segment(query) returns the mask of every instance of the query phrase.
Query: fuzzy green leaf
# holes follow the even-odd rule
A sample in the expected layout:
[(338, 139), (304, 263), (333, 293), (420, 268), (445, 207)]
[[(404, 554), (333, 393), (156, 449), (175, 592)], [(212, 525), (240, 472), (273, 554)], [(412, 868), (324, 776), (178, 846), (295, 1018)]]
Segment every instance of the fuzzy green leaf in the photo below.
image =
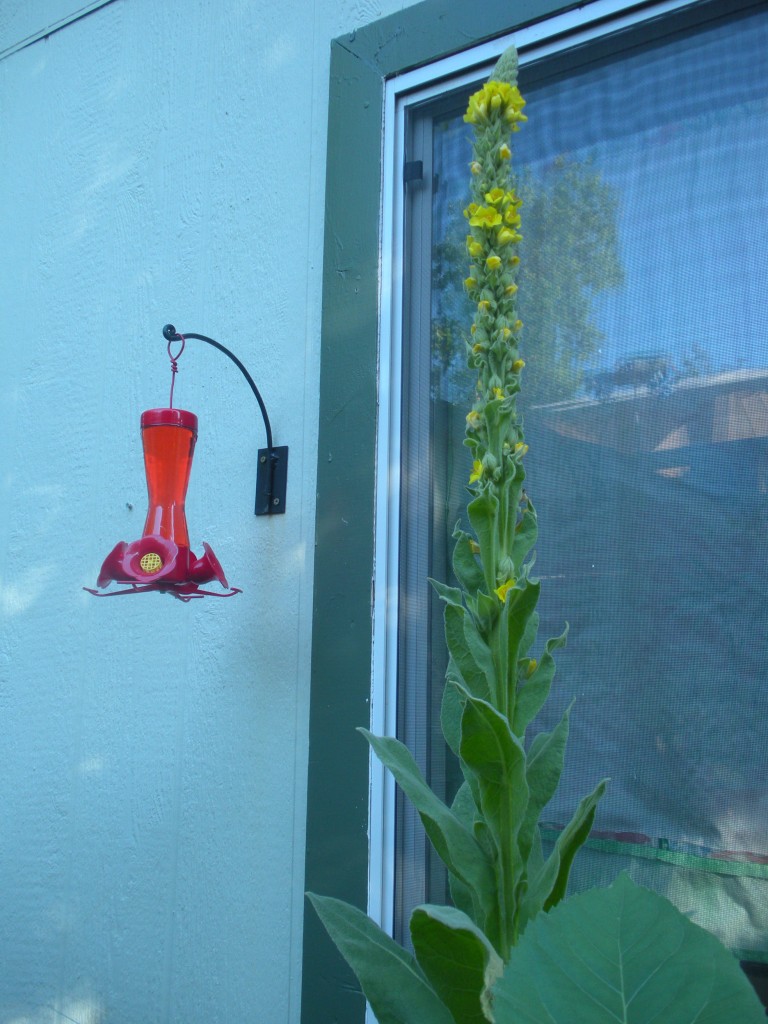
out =
[(530, 504), (523, 513), (515, 531), (512, 550), (512, 558), (515, 566), (520, 566), (529, 552), (535, 545), (538, 534), (537, 518)]
[(475, 533), (480, 547), (480, 556), (484, 574), (485, 585), (489, 595), (497, 585), (494, 577), (496, 558), (496, 536), (494, 527), (498, 513), (498, 499), (486, 492), (476, 497), (468, 504), (467, 511), (470, 522)]
[(493, 679), (493, 668), (490, 652), (479, 636), (473, 622), (465, 609), (448, 604), (444, 611), (446, 644), (455, 667), (460, 674), (466, 689), (471, 693), (484, 699), (490, 699), (489, 678)]
[(424, 780), (409, 749), (393, 737), (377, 737), (361, 727), (360, 732), (364, 735), (383, 764), (391, 771), (400, 787), (418, 812), (431, 843), (447, 868), (471, 889), (482, 905), (493, 897), (493, 871), (490, 861), (472, 834), (446, 805), (437, 797)]
[(458, 757), (460, 744), (461, 730), (461, 717), (463, 713), (464, 701), (461, 687), (456, 685), (460, 680), (455, 666), (450, 663), (446, 674), (446, 679), (441, 702), (441, 727), (446, 743), (454, 754)]
[(563, 769), (569, 730), (569, 711), (566, 711), (553, 731), (549, 733), (542, 733), (536, 736), (528, 753), (526, 775), (530, 794), (524, 821), (520, 831), (519, 842), (522, 858), (527, 860), (533, 841), (534, 833), (538, 833), (538, 822), (541, 812), (555, 794)]
[(562, 636), (548, 640), (538, 665), (531, 677), (518, 689), (513, 720), (513, 729), (517, 736), (522, 736), (530, 723), (536, 716), (548, 698), (556, 667), (552, 652), (556, 649), (566, 645), (568, 629), (567, 624)]
[(484, 586), (485, 580), (484, 573), (472, 548), (470, 535), (458, 528), (453, 532), (456, 539), (453, 556), (453, 565), (454, 573), (464, 589), (470, 594), (474, 594)]
[(494, 991), (495, 1024), (650, 1024), (765, 1024), (764, 1012), (755, 993), (735, 959), (712, 935), (690, 921), (664, 898), (638, 886), (623, 873), (610, 888), (593, 890), (572, 898), (531, 923), (512, 956)]
[(428, 580), (439, 597), (439, 598), (451, 606), (463, 607), (463, 596), (462, 591), (458, 588), (452, 587), (433, 579)]
[[(451, 895), (454, 905), (463, 911), (476, 923), (481, 924), (484, 918), (484, 913), (478, 899), (466, 885), (454, 875), (449, 872), (449, 883)], [(476, 807), (468, 783), (464, 782), (459, 788), (453, 801), (451, 809), (458, 819), (470, 832), (474, 832), (474, 825), (476, 814)]]
[(525, 579), (507, 592), (503, 610), (501, 628), (506, 639), (502, 668), (504, 679), (513, 691), (513, 701), (517, 690), (517, 661), (521, 654), (521, 643), (527, 631), (527, 625), (536, 608), (540, 591), (540, 583)]
[(485, 822), (492, 831), (498, 848), (502, 849), (514, 839), (521, 824), (528, 800), (528, 790), (525, 771), (526, 757), (521, 743), (511, 732), (507, 719), (485, 701), (468, 697), (462, 718), (461, 759), (475, 781)]
[(605, 791), (608, 780), (601, 780), (593, 792), (581, 800), (573, 817), (560, 834), (551, 855), (545, 865), (544, 872), (546, 876), (548, 865), (553, 879), (549, 893), (544, 900), (543, 909), (548, 911), (565, 897), (569, 875), (576, 854), (588, 837), (593, 824), (597, 806)]
[(536, 639), (539, 625), (539, 613), (535, 611), (529, 616), (518, 650), (518, 654), (520, 658), (525, 657)]
[(490, 1005), (490, 989), (502, 973), (503, 963), (481, 930), (461, 911), (451, 907), (424, 905), (415, 909), (410, 919), (410, 930), (417, 961), (433, 988), (450, 1011), (456, 1024), (486, 1024), (493, 1021)]
[(363, 912), (348, 904), (336, 899), (309, 893), (309, 898), (330, 936), (357, 976), (364, 994), (375, 1014), (379, 1024), (455, 1024), (451, 1013), (438, 996), (414, 958), (389, 937)]

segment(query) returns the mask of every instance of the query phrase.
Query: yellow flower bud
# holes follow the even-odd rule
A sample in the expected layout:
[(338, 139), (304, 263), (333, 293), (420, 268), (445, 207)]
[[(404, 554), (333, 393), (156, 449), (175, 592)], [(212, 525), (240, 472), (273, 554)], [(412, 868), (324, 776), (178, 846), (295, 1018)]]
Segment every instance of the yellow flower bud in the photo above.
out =
[(467, 427), (471, 430), (477, 430), (482, 424), (482, 416), (475, 410), (471, 410), (466, 417)]
[(494, 592), (502, 603), (504, 603), (508, 591), (514, 587), (516, 581), (511, 578), (494, 590)]
[(475, 482), (481, 479), (483, 472), (483, 467), (482, 462), (478, 460), (474, 460), (472, 473), (470, 474), (469, 481), (470, 484)]
[(494, 271), (498, 269), (501, 265), (502, 262), (499, 256), (492, 255), (486, 258), (486, 266), (488, 270)]
[(481, 164), (477, 161), (472, 161), (470, 164), (470, 170), (473, 175), (479, 175), (482, 170)]
[(508, 296), (512, 296), (517, 293), (518, 289), (518, 285), (514, 283), (510, 283), (505, 289), (504, 294)]
[(512, 365), (512, 371), (515, 373), (519, 373), (524, 368), (525, 364), (524, 360), (518, 358)]
[(491, 304), (489, 300), (483, 298), (478, 304), (478, 310), (481, 312), (489, 312), (491, 308)]
[(485, 194), (485, 201), (492, 205), (498, 205), (504, 198), (505, 194), (503, 189), (497, 187)]
[(501, 400), (505, 398), (504, 393), (501, 388), (497, 387), (493, 387), (492, 391), (494, 399)]
[(508, 227), (503, 227), (497, 232), (496, 239), (497, 244), (503, 246), (521, 241), (522, 236)]
[(477, 287), (477, 280), (473, 277), (467, 277), (464, 281), (464, 286), (469, 292)]
[(510, 160), (512, 155), (510, 148), (506, 144), (502, 144), (499, 149), (499, 158), (506, 160)]

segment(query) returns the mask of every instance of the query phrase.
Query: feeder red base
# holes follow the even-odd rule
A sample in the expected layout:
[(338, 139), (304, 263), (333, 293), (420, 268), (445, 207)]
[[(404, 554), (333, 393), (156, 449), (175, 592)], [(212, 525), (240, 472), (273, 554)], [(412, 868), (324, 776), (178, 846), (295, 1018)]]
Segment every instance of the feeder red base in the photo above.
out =
[[(236, 588), (230, 588), (220, 563), (209, 545), (203, 543), (204, 553), (199, 559), (187, 548), (160, 536), (151, 534), (129, 544), (119, 541), (104, 561), (96, 583), (99, 588), (105, 588), (113, 582), (131, 585), (127, 588), (103, 594), (89, 588), (89, 592), (97, 596), (110, 596), (154, 590), (168, 593), (184, 601), (203, 596), (231, 596), (242, 591)], [(199, 587), (214, 580), (218, 581), (228, 592), (203, 591)]]

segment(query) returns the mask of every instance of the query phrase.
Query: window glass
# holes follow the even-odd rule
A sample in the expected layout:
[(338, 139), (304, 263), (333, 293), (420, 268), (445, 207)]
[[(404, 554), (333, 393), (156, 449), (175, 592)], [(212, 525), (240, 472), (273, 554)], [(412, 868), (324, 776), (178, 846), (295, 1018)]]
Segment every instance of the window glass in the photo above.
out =
[[(565, 778), (546, 815), (550, 840), (601, 776), (612, 778), (590, 841), (573, 874), (573, 888), (609, 883), (621, 869), (661, 892), (747, 959), (768, 960), (768, 572), (768, 11), (759, 10), (654, 42), (628, 39), (621, 52), (598, 59), (587, 50), (564, 67), (531, 63), (520, 72), (530, 122), (514, 137), (523, 218), (519, 309), (525, 326), (524, 415), (529, 446), (527, 490), (539, 512), (536, 573), (542, 580), (540, 644), (570, 624), (569, 646), (559, 655), (553, 698), (537, 724), (548, 729), (575, 700)], [(404, 500), (401, 550), (400, 729), (435, 786), (449, 799), (457, 777), (440, 738), (438, 709), (445, 665), (441, 608), (428, 592), (425, 577), (449, 578), (453, 528), (464, 512), (470, 457), (461, 444), (474, 383), (463, 354), (471, 313), (461, 287), (466, 270), (464, 208), (471, 154), (464, 93), (412, 117), (409, 158), (423, 160), (424, 176), (408, 190), (409, 258), (404, 411)], [(445, 900), (444, 882), (407, 807), (400, 806), (398, 906), (401, 915), (422, 898)]]

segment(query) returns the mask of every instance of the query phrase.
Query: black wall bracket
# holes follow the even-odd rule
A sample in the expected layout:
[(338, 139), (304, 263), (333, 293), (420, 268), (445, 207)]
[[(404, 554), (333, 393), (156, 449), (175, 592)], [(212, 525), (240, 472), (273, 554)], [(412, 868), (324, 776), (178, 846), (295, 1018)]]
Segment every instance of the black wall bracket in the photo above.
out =
[(169, 342), (197, 339), (209, 344), (225, 354), (238, 367), (248, 383), (258, 403), (265, 425), (267, 447), (259, 450), (258, 454), (255, 511), (256, 516), (281, 514), (285, 513), (286, 507), (288, 446), (273, 446), (271, 426), (264, 402), (254, 381), (241, 361), (225, 346), (209, 337), (194, 333), (179, 333), (172, 324), (166, 324), (162, 332), (165, 339)]

